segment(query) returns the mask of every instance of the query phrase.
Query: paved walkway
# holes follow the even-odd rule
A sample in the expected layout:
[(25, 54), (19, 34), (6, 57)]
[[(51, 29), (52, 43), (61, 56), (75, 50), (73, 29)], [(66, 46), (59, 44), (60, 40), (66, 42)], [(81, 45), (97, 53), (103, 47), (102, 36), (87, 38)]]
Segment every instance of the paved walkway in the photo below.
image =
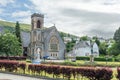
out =
[(23, 76), (15, 75), (10, 74), (0, 73), (0, 80), (46, 80), (44, 79), (35, 78)]

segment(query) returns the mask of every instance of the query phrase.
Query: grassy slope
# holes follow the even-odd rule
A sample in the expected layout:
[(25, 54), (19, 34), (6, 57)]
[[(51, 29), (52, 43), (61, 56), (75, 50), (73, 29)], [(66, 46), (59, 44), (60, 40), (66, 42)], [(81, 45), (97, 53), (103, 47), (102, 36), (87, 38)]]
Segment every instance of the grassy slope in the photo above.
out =
[[(17, 24), (13, 22), (1, 21), (0, 22), (0, 26), (4, 26), (5, 29), (11, 29), (9, 28), (14, 29), (15, 28), (15, 24)], [(21, 30), (24, 31), (30, 31), (31, 26), (28, 24), (20, 24)]]
[[(0, 26), (4, 26), (5, 29), (12, 31), (14, 30), (15, 26), (16, 23), (12, 22), (2, 21), (0, 19)], [(29, 32), (31, 29), (31, 25), (30, 24), (26, 24), (20, 23), (20, 27), (22, 31), (24, 31)], [(60, 34), (64, 35), (62, 37), (64, 36), (65, 38), (68, 34), (69, 33), (60, 32)], [(75, 38), (73, 37), (77, 37), (77, 36), (70, 34), (70, 37)]]

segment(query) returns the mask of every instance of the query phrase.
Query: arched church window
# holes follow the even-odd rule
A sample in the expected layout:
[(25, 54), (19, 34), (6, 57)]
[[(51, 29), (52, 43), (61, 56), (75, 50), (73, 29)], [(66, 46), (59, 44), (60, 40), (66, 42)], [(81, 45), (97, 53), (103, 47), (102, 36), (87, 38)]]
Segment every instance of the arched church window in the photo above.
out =
[(41, 24), (39, 20), (37, 22), (37, 28), (40, 28), (41, 26)]
[(59, 42), (56, 36), (52, 36), (50, 39), (49, 45), (50, 43), (49, 48), (49, 50), (53, 52), (56, 51), (58, 51), (59, 46)]

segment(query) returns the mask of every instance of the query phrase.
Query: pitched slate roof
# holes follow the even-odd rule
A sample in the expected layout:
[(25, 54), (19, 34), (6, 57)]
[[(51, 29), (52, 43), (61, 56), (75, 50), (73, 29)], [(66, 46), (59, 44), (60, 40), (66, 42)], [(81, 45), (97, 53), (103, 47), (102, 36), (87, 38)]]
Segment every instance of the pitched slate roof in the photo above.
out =
[[(30, 43), (30, 32), (21, 32), (21, 36), (22, 42), (23, 47), (28, 47), (28, 46)], [(45, 40), (46, 38), (53, 29), (55, 29), (55, 27), (54, 26), (49, 28), (43, 29), (44, 37)]]
[(90, 45), (85, 41), (81, 41), (77, 43), (74, 47), (75, 48), (81, 48), (86, 47), (90, 47)]
[(23, 47), (28, 47), (28, 46), (30, 42), (30, 33), (28, 32), (21, 32), (21, 36), (22, 44)]

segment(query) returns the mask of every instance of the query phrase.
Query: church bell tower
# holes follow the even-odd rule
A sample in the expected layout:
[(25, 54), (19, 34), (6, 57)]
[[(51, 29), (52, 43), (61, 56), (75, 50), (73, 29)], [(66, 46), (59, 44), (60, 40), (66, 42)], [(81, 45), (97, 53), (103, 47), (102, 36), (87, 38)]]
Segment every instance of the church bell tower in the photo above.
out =
[(43, 41), (44, 34), (43, 33), (44, 19), (44, 15), (42, 14), (35, 13), (31, 15), (31, 34), (30, 32), (31, 37), (29, 38), (31, 38), (30, 47), (31, 53), (30, 51), (31, 56), (33, 59), (34, 60), (39, 61), (43, 56), (43, 52), (44, 48)]
[(32, 25), (31, 30), (38, 29), (42, 29), (44, 25), (44, 15), (42, 14), (35, 13), (31, 15), (31, 23)]

